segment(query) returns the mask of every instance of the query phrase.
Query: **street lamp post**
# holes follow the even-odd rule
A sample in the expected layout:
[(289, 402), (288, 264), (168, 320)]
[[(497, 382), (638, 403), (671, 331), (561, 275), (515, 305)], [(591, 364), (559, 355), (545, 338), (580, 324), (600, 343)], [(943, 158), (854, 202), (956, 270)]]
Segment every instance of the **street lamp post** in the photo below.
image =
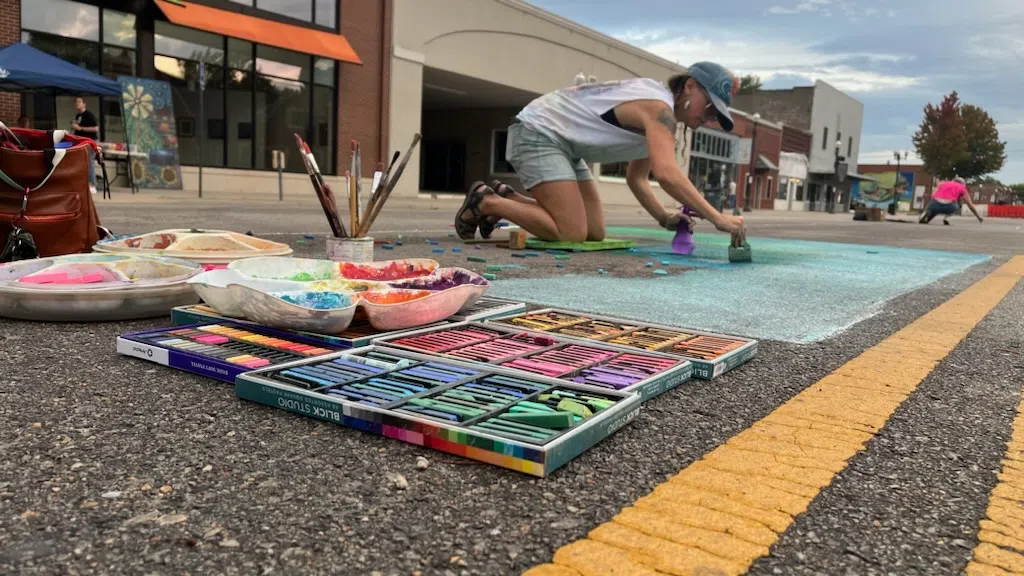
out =
[(839, 139), (835, 144), (834, 179), (832, 190), (827, 200), (827, 211), (833, 215), (835, 212), (835, 205), (838, 199), (837, 196), (839, 193), (839, 166), (842, 159), (840, 154), (842, 143)]
[(752, 131), (750, 155), (750, 165), (748, 169), (747, 184), (743, 212), (751, 212), (751, 198), (754, 187), (754, 175), (756, 168), (756, 141), (757, 125), (760, 115), (756, 112), (752, 118), (753, 131)]

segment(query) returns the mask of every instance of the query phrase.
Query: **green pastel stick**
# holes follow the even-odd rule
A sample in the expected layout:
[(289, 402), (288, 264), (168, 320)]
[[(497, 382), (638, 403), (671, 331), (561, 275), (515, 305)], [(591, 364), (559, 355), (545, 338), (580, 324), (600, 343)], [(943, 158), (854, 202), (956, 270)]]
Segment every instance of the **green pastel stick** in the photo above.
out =
[(433, 409), (438, 409), (449, 412), (468, 418), (474, 418), (485, 411), (464, 409), (463, 407), (449, 405), (445, 403), (435, 401), (422, 398), (414, 398), (409, 400), (410, 404)]
[(479, 425), (474, 425), (469, 428), (476, 430), (507, 438), (513, 440), (528, 444), (539, 444), (538, 440), (545, 440), (548, 438), (539, 438), (521, 435), (506, 430), (494, 429)]
[(523, 427), (514, 426), (509, 423), (498, 422), (493, 419), (478, 423), (478, 425), (487, 428), (504, 431), (528, 437), (540, 439), (546, 439), (555, 433), (549, 430), (541, 432), (536, 431)]
[(584, 405), (569, 399), (562, 399), (558, 405), (558, 410), (570, 412), (585, 419), (591, 417), (594, 413)]
[(544, 404), (541, 404), (529, 401), (522, 401), (518, 403), (517, 402), (516, 406), (532, 409), (537, 411), (546, 412), (556, 412), (556, 410)]
[(496, 424), (529, 430), (540, 433), (550, 435), (555, 433), (553, 428), (528, 423), (520, 422), (510, 418), (506, 418), (510, 413), (503, 413), (494, 418), (486, 420)]
[(563, 430), (572, 427), (574, 423), (574, 415), (569, 412), (554, 412), (556, 413), (538, 414), (506, 413), (499, 417), (521, 423), (536, 425), (555, 430)]

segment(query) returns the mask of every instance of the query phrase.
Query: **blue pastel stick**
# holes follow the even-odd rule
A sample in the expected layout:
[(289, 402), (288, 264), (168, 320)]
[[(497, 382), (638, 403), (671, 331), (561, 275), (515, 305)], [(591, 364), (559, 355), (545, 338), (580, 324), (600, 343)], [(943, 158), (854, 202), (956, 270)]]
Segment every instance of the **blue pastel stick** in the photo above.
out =
[(293, 370), (287, 370), (280, 373), (285, 375), (322, 386), (330, 386), (336, 384), (335, 382), (329, 382), (320, 378), (297, 372)]
[(342, 387), (342, 389), (356, 393), (362, 394), (366, 397), (380, 398), (389, 402), (401, 399), (398, 397), (391, 396), (383, 393), (372, 390), (359, 389), (349, 386)]

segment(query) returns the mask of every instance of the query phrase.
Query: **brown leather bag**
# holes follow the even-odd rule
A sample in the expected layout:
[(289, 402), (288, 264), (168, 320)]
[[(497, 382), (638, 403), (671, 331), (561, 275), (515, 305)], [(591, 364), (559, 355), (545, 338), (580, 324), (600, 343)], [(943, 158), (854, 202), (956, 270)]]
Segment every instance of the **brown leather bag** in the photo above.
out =
[[(99, 219), (89, 188), (89, 146), (98, 155), (100, 150), (92, 140), (66, 134), (62, 131), (48, 131), (25, 129), (9, 130), (0, 123), (0, 242), (6, 243), (13, 229), (19, 228), (33, 236), (40, 257), (56, 256), (90, 251), (100, 238)], [(65, 148), (55, 148), (55, 142), (69, 142), (72, 146)]]

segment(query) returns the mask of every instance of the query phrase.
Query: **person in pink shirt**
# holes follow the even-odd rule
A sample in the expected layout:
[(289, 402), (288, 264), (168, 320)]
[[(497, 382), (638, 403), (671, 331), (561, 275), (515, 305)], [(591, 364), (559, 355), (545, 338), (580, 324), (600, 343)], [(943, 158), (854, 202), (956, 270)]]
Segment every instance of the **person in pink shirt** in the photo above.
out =
[(964, 178), (957, 177), (949, 181), (942, 182), (933, 193), (927, 208), (918, 221), (923, 224), (928, 224), (938, 214), (945, 215), (944, 224), (949, 226), (948, 216), (959, 212), (961, 202), (965, 203), (974, 214), (979, 222), (983, 221), (971, 199), (966, 186)]

